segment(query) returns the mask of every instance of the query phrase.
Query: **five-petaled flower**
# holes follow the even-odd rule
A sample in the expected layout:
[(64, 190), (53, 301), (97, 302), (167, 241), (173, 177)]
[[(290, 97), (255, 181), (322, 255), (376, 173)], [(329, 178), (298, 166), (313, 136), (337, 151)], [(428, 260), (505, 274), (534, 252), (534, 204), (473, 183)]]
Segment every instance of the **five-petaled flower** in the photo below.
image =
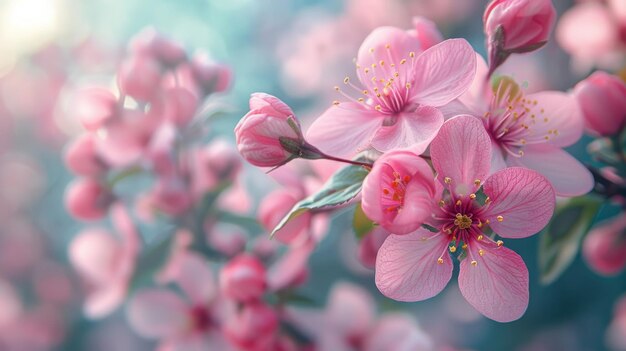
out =
[(344, 80), (345, 85), (355, 90), (359, 97), (352, 97), (339, 88), (334, 88), (350, 101), (337, 101), (312, 124), (308, 131), (307, 140), (327, 154), (345, 156), (372, 147), (383, 152), (397, 148), (410, 147), (417, 153), (424, 152), (445, 120), (438, 107), (445, 105), (465, 92), (471, 83), (475, 72), (475, 56), (469, 43), (462, 39), (446, 40), (423, 51), (420, 40), (409, 32), (393, 27), (382, 27), (373, 31), (361, 45), (356, 61), (357, 75), (362, 87), (352, 84), (347, 76)]
[[(500, 322), (512, 321), (521, 317), (527, 308), (529, 296), (528, 285), (528, 271), (521, 257), (490, 236), (491, 231), (505, 238), (523, 238), (535, 234), (547, 224), (552, 215), (555, 204), (555, 192), (549, 181), (537, 172), (524, 168), (512, 167), (501, 170), (490, 176), (491, 145), (489, 136), (478, 119), (467, 115), (456, 117), (446, 122), (431, 145), (431, 156), (437, 175), (437, 194), (431, 206), (432, 217), (426, 222), (438, 232), (421, 228), (407, 235), (390, 235), (379, 250), (376, 265), (376, 285), (384, 295), (399, 301), (418, 301), (433, 297), (443, 290), (452, 276), (453, 265), (449, 253), (461, 252), (460, 260), (459, 287), (466, 300), (475, 308), (487, 317)], [(430, 187), (433, 180), (422, 179), (425, 187)]]

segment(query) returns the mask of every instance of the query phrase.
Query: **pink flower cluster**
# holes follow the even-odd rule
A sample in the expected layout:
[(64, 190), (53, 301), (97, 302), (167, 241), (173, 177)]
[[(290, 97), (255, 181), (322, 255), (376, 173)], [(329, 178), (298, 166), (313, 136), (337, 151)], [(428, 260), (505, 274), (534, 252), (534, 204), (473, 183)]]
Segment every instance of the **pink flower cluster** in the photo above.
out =
[[(357, 82), (347, 76), (335, 89), (342, 97), (316, 119), (304, 134), (292, 110), (280, 100), (264, 94), (252, 94), (249, 113), (244, 116), (235, 130), (240, 152), (252, 164), (267, 167), (279, 167), (296, 158), (331, 160), (363, 166), (369, 173), (363, 182), (360, 196), (355, 200), (372, 224), (361, 244), (359, 255), (366, 265), (375, 265), (377, 286), (384, 295), (399, 301), (416, 301), (430, 298), (442, 291), (452, 276), (454, 256), (460, 261), (459, 286), (466, 301), (484, 315), (496, 321), (507, 322), (520, 318), (528, 307), (529, 291), (528, 271), (521, 257), (506, 247), (495, 236), (515, 239), (528, 237), (541, 231), (552, 218), (557, 196), (568, 197), (584, 195), (594, 188), (594, 178), (589, 170), (563, 149), (581, 139), (585, 123), (590, 128), (602, 128), (602, 118), (609, 112), (624, 117), (619, 83), (604, 83), (606, 79), (591, 79), (573, 93), (550, 91), (529, 94), (511, 77), (497, 75), (497, 68), (512, 54), (534, 51), (546, 44), (556, 16), (551, 1), (497, 0), (489, 4), (483, 17), (489, 55), (489, 67), (464, 39), (444, 39), (434, 27), (407, 31), (393, 27), (377, 27), (363, 42), (355, 59)], [(311, 211), (295, 217), (286, 224), (305, 228)], [(299, 205), (274, 194), (274, 200), (297, 210)], [(364, 155), (374, 163), (362, 162)]]

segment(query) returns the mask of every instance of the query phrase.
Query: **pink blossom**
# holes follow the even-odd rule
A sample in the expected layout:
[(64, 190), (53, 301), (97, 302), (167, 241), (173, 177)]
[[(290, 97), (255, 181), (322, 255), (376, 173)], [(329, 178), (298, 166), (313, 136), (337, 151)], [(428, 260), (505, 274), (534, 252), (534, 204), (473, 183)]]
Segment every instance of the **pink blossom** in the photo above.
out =
[(216, 93), (220, 93), (226, 91), (231, 86), (233, 79), (231, 70), (228, 66), (216, 62), (212, 60), (205, 54), (196, 54), (191, 61), (191, 67), (195, 78), (203, 90), (205, 94)]
[(138, 34), (134, 36), (129, 45), (130, 51), (135, 54), (151, 56), (155, 58), (165, 65), (171, 66), (175, 66), (182, 62), (186, 59), (186, 54), (182, 45), (177, 42), (165, 37), (159, 33), (152, 27), (149, 27), (144, 29)]
[(290, 107), (278, 99), (270, 95), (262, 93), (254, 93), (250, 99), (250, 110), (239, 122), (235, 128), (238, 149), (242, 156), (253, 165), (261, 167), (275, 167), (286, 163), (294, 157), (292, 153), (286, 150), (282, 144), (281, 139), (288, 139), (299, 143), (303, 142), (299, 123)]
[(139, 291), (130, 299), (126, 310), (127, 318), (131, 327), (140, 335), (146, 338), (159, 340), (158, 350), (187, 351), (200, 351), (210, 349), (233, 350), (223, 337), (221, 331), (222, 326), (232, 313), (232, 306), (222, 301), (216, 293), (214, 277), (212, 272), (206, 261), (201, 256), (187, 251), (178, 262), (178, 271), (174, 270), (171, 279), (183, 291), (184, 297), (164, 288), (150, 288)]
[[(432, 216), (427, 222), (438, 232), (420, 229), (410, 234), (389, 236), (379, 250), (376, 265), (376, 285), (384, 295), (399, 301), (419, 301), (435, 296), (444, 289), (451, 277), (453, 266), (451, 257), (446, 251), (453, 253), (460, 249), (467, 256), (460, 262), (459, 287), (466, 300), (483, 315), (500, 322), (514, 321), (522, 316), (528, 304), (528, 272), (521, 257), (511, 250), (503, 246), (502, 241), (495, 241), (483, 231), (488, 226), (497, 234), (506, 238), (522, 238), (530, 236), (541, 230), (551, 218), (555, 204), (554, 190), (548, 180), (537, 172), (524, 168), (515, 167), (503, 169), (489, 176), (491, 153), (490, 139), (479, 120), (471, 116), (457, 116), (446, 122), (431, 145), (431, 155), (437, 175), (439, 193), (434, 197), (431, 208)], [(483, 201), (479, 200), (476, 193), (481, 187), (487, 198)]]
[(487, 37), (487, 46), (489, 54), (490, 73), (503, 63), (511, 53), (523, 53), (536, 50), (546, 44), (550, 35), (556, 16), (556, 12), (551, 0), (493, 0), (487, 7), (483, 16), (484, 30)]
[(121, 204), (116, 204), (111, 211), (112, 219), (120, 236), (118, 240), (106, 230), (95, 228), (85, 230), (73, 239), (69, 247), (70, 262), (87, 283), (89, 291), (84, 307), (85, 314), (91, 318), (101, 318), (113, 312), (123, 301), (127, 292), (128, 285), (133, 274), (136, 261), (140, 248), (140, 238), (128, 214)]
[(137, 54), (129, 57), (122, 63), (118, 71), (117, 80), (121, 93), (129, 96), (141, 102), (147, 102), (151, 100), (158, 91), (161, 79), (162, 68), (159, 62), (151, 56), (143, 54)]
[(279, 323), (278, 314), (273, 308), (261, 301), (246, 303), (239, 312), (232, 316), (225, 326), (224, 332), (229, 341), (230, 341), (240, 349), (248, 351), (268, 351), (275, 350), (273, 347), (276, 341), (276, 332), (278, 331)]
[[(258, 220), (269, 233), (279, 224), (282, 219), (300, 199), (305, 197), (294, 192), (294, 189), (289, 189), (285, 188), (276, 190), (268, 194), (262, 201), (258, 210)], [(274, 238), (284, 243), (290, 243), (308, 234), (312, 218), (311, 213), (304, 213), (288, 223), (285, 226), (275, 233)]]
[(409, 31), (409, 33), (415, 35), (420, 42), (422, 50), (426, 50), (431, 47), (443, 41), (443, 37), (441, 33), (434, 22), (425, 17), (415, 16), (412, 21), (414, 26), (414, 31)]
[(626, 41), (622, 33), (626, 20), (623, 9), (623, 1), (610, 1), (606, 4), (598, 1), (589, 1), (577, 4), (566, 11), (561, 17), (556, 29), (556, 40), (563, 49), (572, 56), (572, 66), (575, 71), (582, 73), (589, 71), (592, 67), (597, 66), (607, 69), (617, 69), (621, 67), (625, 56), (624, 45)]
[(446, 107), (446, 115), (451, 116), (461, 113), (469, 113), (482, 120), (485, 129), (491, 137), (493, 151), (491, 168), (493, 172), (508, 166), (524, 167), (536, 170), (549, 179), (559, 196), (575, 196), (582, 195), (590, 191), (594, 185), (592, 175), (581, 163), (562, 149), (577, 142), (582, 135), (583, 123), (578, 105), (573, 97), (565, 93), (554, 91), (547, 91), (525, 95), (521, 88), (512, 78), (505, 76), (495, 78), (491, 88), (486, 82), (487, 67), (483, 59), (479, 58), (476, 78), (470, 89), (455, 102)]
[(91, 178), (78, 178), (69, 184), (65, 196), (65, 201), (67, 209), (72, 216), (82, 220), (95, 220), (103, 218), (105, 216), (113, 198), (110, 192), (96, 180)]
[(619, 78), (601, 71), (597, 71), (586, 79), (578, 83), (574, 90), (574, 94), (582, 110), (587, 130), (596, 135), (605, 136), (615, 135), (621, 132), (626, 125), (626, 84)]
[(626, 216), (620, 214), (615, 218), (599, 225), (589, 232), (585, 238), (583, 244), (583, 255), (586, 261), (595, 272), (605, 275), (615, 275), (622, 271), (626, 265)]
[(464, 39), (451, 39), (435, 45), (424, 51), (419, 40), (409, 32), (393, 27), (382, 27), (373, 31), (364, 41), (359, 49), (356, 65), (358, 78), (362, 87), (354, 86), (347, 77), (343, 80), (347, 87), (356, 91), (360, 98), (352, 98), (338, 87), (336, 89), (350, 101), (336, 102), (313, 123), (308, 131), (307, 140), (327, 153), (343, 156), (353, 154), (371, 146), (380, 151), (410, 146), (416, 153), (422, 153), (434, 137), (443, 122), (443, 116), (437, 108), (448, 103), (467, 90), (475, 73), (475, 57), (470, 45)]
[(362, 199), (362, 207), (365, 214), (371, 219), (390, 232), (397, 234), (407, 234), (419, 228), (421, 224), (430, 214), (429, 204), (435, 193), (435, 187), (433, 182), (434, 176), (427, 162), (411, 151), (395, 150), (385, 154), (376, 161), (371, 171), (366, 178), (363, 184)]
[(108, 89), (102, 88), (90, 88), (77, 91), (75, 98), (75, 103), (72, 108), (73, 112), (77, 117), (85, 128), (90, 131), (95, 131), (110, 121), (118, 112), (117, 99)]
[(107, 166), (100, 158), (97, 153), (95, 135), (89, 133), (85, 133), (68, 145), (65, 154), (65, 164), (74, 174), (90, 177), (101, 175), (106, 172)]
[(242, 254), (230, 260), (222, 269), (220, 273), (220, 286), (225, 296), (243, 302), (258, 300), (266, 291), (266, 276), (265, 268), (262, 262), (254, 256), (247, 254)]

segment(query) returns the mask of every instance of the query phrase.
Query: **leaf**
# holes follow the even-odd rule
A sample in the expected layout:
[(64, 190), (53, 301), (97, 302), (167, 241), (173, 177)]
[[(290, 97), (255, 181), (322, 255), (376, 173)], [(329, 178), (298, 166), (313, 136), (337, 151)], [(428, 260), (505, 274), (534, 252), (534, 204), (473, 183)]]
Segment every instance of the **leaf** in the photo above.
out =
[(136, 265), (134, 274), (132, 277), (129, 285), (131, 291), (153, 279), (154, 275), (161, 269), (170, 257), (174, 235), (168, 234), (157, 244), (150, 247), (148, 251), (139, 256)]
[(271, 234), (272, 236), (279, 230), (285, 226), (288, 222), (309, 211), (322, 209), (322, 208), (338, 206), (347, 202), (357, 196), (361, 189), (363, 181), (368, 174), (368, 170), (360, 166), (349, 166), (340, 170), (331, 177), (322, 187), (318, 192), (295, 204), (288, 214), (284, 217), (274, 229)]
[(589, 196), (572, 199), (566, 203), (557, 207), (554, 216), (546, 228), (541, 235), (539, 249), (539, 265), (541, 273), (541, 282), (544, 284), (549, 284), (556, 280), (566, 269), (572, 262), (579, 250), (580, 243), (583, 237), (589, 230), (603, 202), (600, 198)]
[(360, 201), (355, 207), (355, 209), (352, 223), (354, 232), (358, 240), (361, 240), (375, 228), (375, 223), (368, 218), (363, 211), (361, 205)]

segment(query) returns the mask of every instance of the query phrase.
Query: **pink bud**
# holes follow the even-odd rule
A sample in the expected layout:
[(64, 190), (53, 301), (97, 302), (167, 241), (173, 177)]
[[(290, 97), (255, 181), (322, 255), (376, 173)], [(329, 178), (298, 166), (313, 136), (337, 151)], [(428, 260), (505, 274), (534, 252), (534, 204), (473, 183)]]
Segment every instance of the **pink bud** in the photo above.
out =
[(190, 122), (195, 115), (199, 102), (197, 97), (185, 88), (169, 88), (164, 93), (162, 102), (163, 104), (162, 109), (163, 117), (168, 120), (179, 126), (184, 126)]
[[(259, 207), (258, 212), (258, 220), (266, 230), (270, 232), (278, 225), (280, 221), (299, 200), (298, 198), (294, 197), (293, 190), (285, 189), (279, 189), (272, 192), (265, 197)], [(311, 214), (307, 212), (297, 217), (288, 223), (282, 228), (276, 232), (274, 238), (284, 243), (290, 243), (299, 238), (308, 230), (311, 222)]]
[(154, 28), (147, 28), (143, 30), (133, 38), (130, 44), (130, 50), (136, 53), (150, 55), (156, 58), (165, 65), (171, 66), (175, 66), (186, 60), (186, 54), (184, 48), (181, 44), (163, 36), (157, 32)]
[(443, 41), (443, 37), (441, 33), (438, 29), (435, 23), (424, 17), (418, 16), (413, 18), (413, 24), (415, 29), (414, 33), (412, 30), (410, 33), (419, 39), (421, 45), (421, 49), (425, 50)]
[(214, 62), (203, 55), (196, 55), (191, 61), (191, 67), (195, 78), (206, 94), (217, 93), (226, 91), (230, 87), (232, 80), (232, 72), (228, 66)]
[(223, 180), (233, 181), (242, 166), (242, 161), (238, 154), (235, 150), (234, 146), (221, 139), (213, 141), (204, 149), (206, 158), (208, 162), (207, 166), (209, 167), (212, 172), (218, 179)]
[(227, 338), (238, 347), (247, 351), (268, 349), (273, 344), (278, 328), (278, 317), (276, 312), (269, 306), (261, 302), (253, 302), (255, 303), (245, 304), (240, 312), (228, 321), (225, 327), (225, 333)]
[(292, 110), (280, 100), (270, 95), (262, 93), (254, 93), (250, 99), (250, 111), (241, 119), (235, 128), (236, 139), (239, 151), (244, 158), (253, 165), (261, 167), (276, 167), (289, 161), (294, 156), (283, 147), (279, 138), (292, 140), (296, 143), (302, 143), (302, 137), (299, 122), (295, 118)]
[(613, 275), (622, 271), (626, 264), (626, 217), (622, 214), (616, 218), (600, 225), (593, 229), (586, 237), (583, 244), (583, 254), (587, 262), (591, 268), (600, 274), (607, 275)]
[(71, 183), (66, 190), (65, 199), (66, 206), (70, 214), (75, 217), (82, 220), (96, 220), (105, 216), (112, 199), (112, 195), (96, 180), (89, 178), (78, 178)]
[(75, 112), (78, 118), (85, 128), (90, 131), (94, 131), (100, 128), (116, 114), (117, 110), (118, 99), (107, 89), (101, 88), (88, 88), (78, 92), (76, 98), (76, 102), (74, 106)]
[(598, 70), (586, 79), (578, 83), (574, 89), (574, 94), (577, 99), (583, 114), (586, 128), (594, 134), (602, 136), (610, 136), (618, 133), (623, 129), (626, 124), (626, 84), (617, 77)]
[(65, 163), (70, 170), (77, 175), (88, 176), (97, 176), (103, 174), (107, 169), (106, 165), (99, 157), (96, 151), (96, 147), (94, 135), (90, 133), (87, 133), (82, 135), (69, 144), (65, 153)]
[(509, 54), (528, 52), (536, 50), (543, 46), (548, 41), (556, 15), (556, 11), (550, 0), (494, 0), (487, 7), (483, 16), (484, 30), (487, 37), (487, 45), (489, 53), (490, 73), (505, 61)]
[(248, 254), (242, 254), (234, 258), (223, 267), (220, 274), (220, 285), (222, 290), (227, 297), (243, 302), (257, 300), (263, 295), (266, 289), (266, 283), (265, 278), (266, 274), (264, 266), (260, 260), (253, 256)]
[(161, 76), (161, 65), (151, 56), (138, 54), (140, 55), (134, 55), (124, 61), (119, 68), (117, 80), (120, 91), (124, 94), (132, 97), (141, 102), (146, 102), (152, 99), (159, 87)]

